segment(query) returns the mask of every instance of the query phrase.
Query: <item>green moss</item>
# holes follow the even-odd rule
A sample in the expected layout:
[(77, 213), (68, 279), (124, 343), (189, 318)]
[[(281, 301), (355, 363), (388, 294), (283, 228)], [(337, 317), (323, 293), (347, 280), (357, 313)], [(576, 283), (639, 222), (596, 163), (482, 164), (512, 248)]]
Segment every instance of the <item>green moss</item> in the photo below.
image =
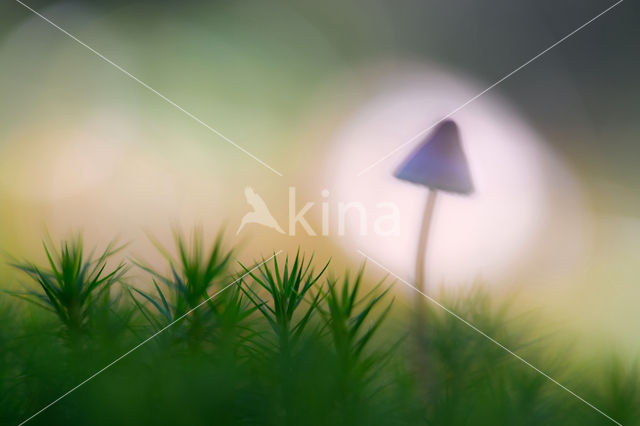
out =
[[(370, 283), (362, 271), (334, 278), (325, 262), (316, 269), (313, 257), (282, 254), (247, 265), (234, 265), (234, 251), (224, 249), (221, 236), (206, 251), (202, 235), (196, 230), (190, 243), (176, 233), (177, 258), (165, 254), (168, 275), (139, 262), (133, 265), (147, 272), (135, 286), (127, 274), (130, 266), (122, 263), (110, 266), (113, 244), (96, 257), (84, 251), (81, 237), (62, 243), (57, 251), (50, 240), (44, 246), (50, 264), (44, 268), (25, 261), (14, 265), (32, 278), (33, 284), (25, 294), (0, 295), (0, 424), (18, 424), (117, 359), (115, 363), (32, 419), (29, 424), (49, 424), (328, 425), (492, 425), (503, 424), (588, 425), (613, 424), (610, 420), (456, 318), (430, 304), (418, 340), (409, 331), (418, 316), (391, 303), (390, 282)], [(584, 364), (561, 344), (533, 339), (532, 327), (508, 320), (508, 305), (493, 307), (489, 295), (478, 290), (460, 296), (440, 298), (444, 305), (624, 425), (640, 423), (640, 377), (636, 369), (625, 369), (616, 359)], [(152, 291), (145, 292), (136, 287), (151, 284)]]

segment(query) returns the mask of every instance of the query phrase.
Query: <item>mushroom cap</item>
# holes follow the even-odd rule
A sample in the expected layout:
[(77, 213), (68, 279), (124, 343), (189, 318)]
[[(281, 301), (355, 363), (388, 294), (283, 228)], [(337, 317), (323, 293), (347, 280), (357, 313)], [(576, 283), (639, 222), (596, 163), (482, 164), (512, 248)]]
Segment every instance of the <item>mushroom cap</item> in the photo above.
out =
[(431, 132), (419, 146), (395, 171), (394, 176), (400, 179), (425, 186), (431, 189), (463, 194), (472, 194), (474, 188), (466, 157), (462, 148), (458, 126), (451, 120), (444, 120)]

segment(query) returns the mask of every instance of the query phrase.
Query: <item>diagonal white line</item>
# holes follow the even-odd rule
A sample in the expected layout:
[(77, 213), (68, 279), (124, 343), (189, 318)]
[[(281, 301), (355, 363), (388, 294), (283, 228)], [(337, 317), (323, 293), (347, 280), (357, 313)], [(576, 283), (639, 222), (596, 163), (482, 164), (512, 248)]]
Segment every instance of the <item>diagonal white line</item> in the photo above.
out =
[(182, 315), (155, 333), (96, 372), (41, 409), (20, 423), (18, 426), (22, 426), (76, 390), (130, 354), (156, 337), (203, 305), (211, 300), (232, 286), (240, 281), (256, 269), (265, 264), (280, 254), (283, 250), (279, 250), (269, 258), (258, 264), (235, 280), (203, 301), (199, 304)]
[(443, 117), (437, 122), (422, 130), (405, 142), (395, 148), (379, 159), (360, 171), (356, 176), (361, 176), (377, 165), (390, 157), (405, 147), (424, 135), (432, 129), (442, 120), (449, 118), (509, 78), (574, 35), (598, 19), (623, 2), (623, 0), (619, 0), (591, 19), (569, 33), (512, 71), (505, 75), (485, 89), (469, 99)]
[(20, 0), (15, 1), (30, 11), (63, 33), (81, 45), (86, 48), (133, 80), (138, 83), (164, 100), (174, 107), (224, 140), (271, 171), (279, 176), (284, 176), (278, 171), (214, 128), (164, 95), (135, 76), (116, 63), (111, 60), (55, 23), (32, 8)]
[(370, 261), (389, 274), (393, 276), (410, 288), (414, 290), (439, 307), (502, 349), (558, 386), (617, 425), (622, 426), (620, 423), (592, 404), (529, 362), (466, 320), (440, 303), (440, 302), (419, 290), (407, 281), (397, 275), (383, 265), (360, 250), (357, 250), (359, 254)]

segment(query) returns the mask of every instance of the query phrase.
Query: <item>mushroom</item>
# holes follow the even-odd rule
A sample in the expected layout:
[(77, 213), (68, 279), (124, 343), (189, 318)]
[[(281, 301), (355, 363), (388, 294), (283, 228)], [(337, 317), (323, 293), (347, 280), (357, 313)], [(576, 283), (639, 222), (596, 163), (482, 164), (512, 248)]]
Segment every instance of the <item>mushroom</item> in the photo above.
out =
[(467, 195), (472, 193), (474, 189), (466, 157), (462, 148), (458, 127), (454, 121), (448, 119), (439, 123), (436, 127), (411, 155), (400, 165), (393, 175), (399, 179), (424, 186), (429, 189), (418, 242), (416, 264), (415, 286), (422, 293), (426, 292), (424, 275), (426, 252), (430, 228), (438, 191)]

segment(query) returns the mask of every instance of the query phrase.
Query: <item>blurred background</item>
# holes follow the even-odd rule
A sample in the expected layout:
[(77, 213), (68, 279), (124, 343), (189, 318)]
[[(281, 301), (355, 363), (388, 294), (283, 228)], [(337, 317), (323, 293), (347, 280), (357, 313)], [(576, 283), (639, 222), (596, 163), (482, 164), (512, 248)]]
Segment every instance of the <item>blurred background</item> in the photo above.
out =
[[(395, 181), (390, 174), (418, 142), (404, 143), (614, 3), (602, 1), (497, 1), (493, 2), (379, 1), (34, 1), (24, 2), (281, 173), (275, 174), (15, 1), (2, 2), (0, 12), (0, 249), (15, 257), (38, 257), (44, 230), (57, 237), (82, 229), (89, 240), (100, 243), (117, 236), (132, 243), (128, 252), (147, 259), (154, 256), (145, 232), (168, 243), (172, 225), (187, 230), (199, 222), (211, 235), (224, 226), (229, 244), (240, 244), (243, 258), (255, 258), (279, 249), (316, 251), (321, 258), (332, 258), (336, 268), (361, 262), (360, 249), (403, 277), (411, 279), (415, 241), (426, 190)], [(627, 0), (454, 115), (459, 125), (478, 192), (470, 198), (441, 196), (429, 250), (428, 275), (433, 287), (459, 288), (480, 283), (500, 295), (516, 294), (521, 312), (536, 311), (547, 320), (540, 333), (572, 332), (587, 357), (612, 348), (634, 357), (639, 352), (640, 314), (636, 308), (640, 295), (640, 196), (638, 192), (640, 61), (635, 53), (640, 46), (639, 6)], [(298, 225), (295, 237), (252, 225), (235, 235), (242, 216), (250, 210), (243, 193), (246, 185), (256, 189), (286, 232), (289, 213), (289, 187), (296, 187), (296, 211), (313, 201), (306, 218), (319, 235), (323, 219), (322, 203), (328, 204), (330, 233), (311, 237)], [(366, 205), (369, 230), (381, 201), (399, 206), (401, 228), (393, 236), (359, 235), (359, 217), (349, 216), (344, 237), (337, 234), (336, 205), (354, 201)], [(9, 269), (1, 266), (8, 288), (18, 285)], [(403, 148), (368, 170), (369, 166), (403, 144)]]

